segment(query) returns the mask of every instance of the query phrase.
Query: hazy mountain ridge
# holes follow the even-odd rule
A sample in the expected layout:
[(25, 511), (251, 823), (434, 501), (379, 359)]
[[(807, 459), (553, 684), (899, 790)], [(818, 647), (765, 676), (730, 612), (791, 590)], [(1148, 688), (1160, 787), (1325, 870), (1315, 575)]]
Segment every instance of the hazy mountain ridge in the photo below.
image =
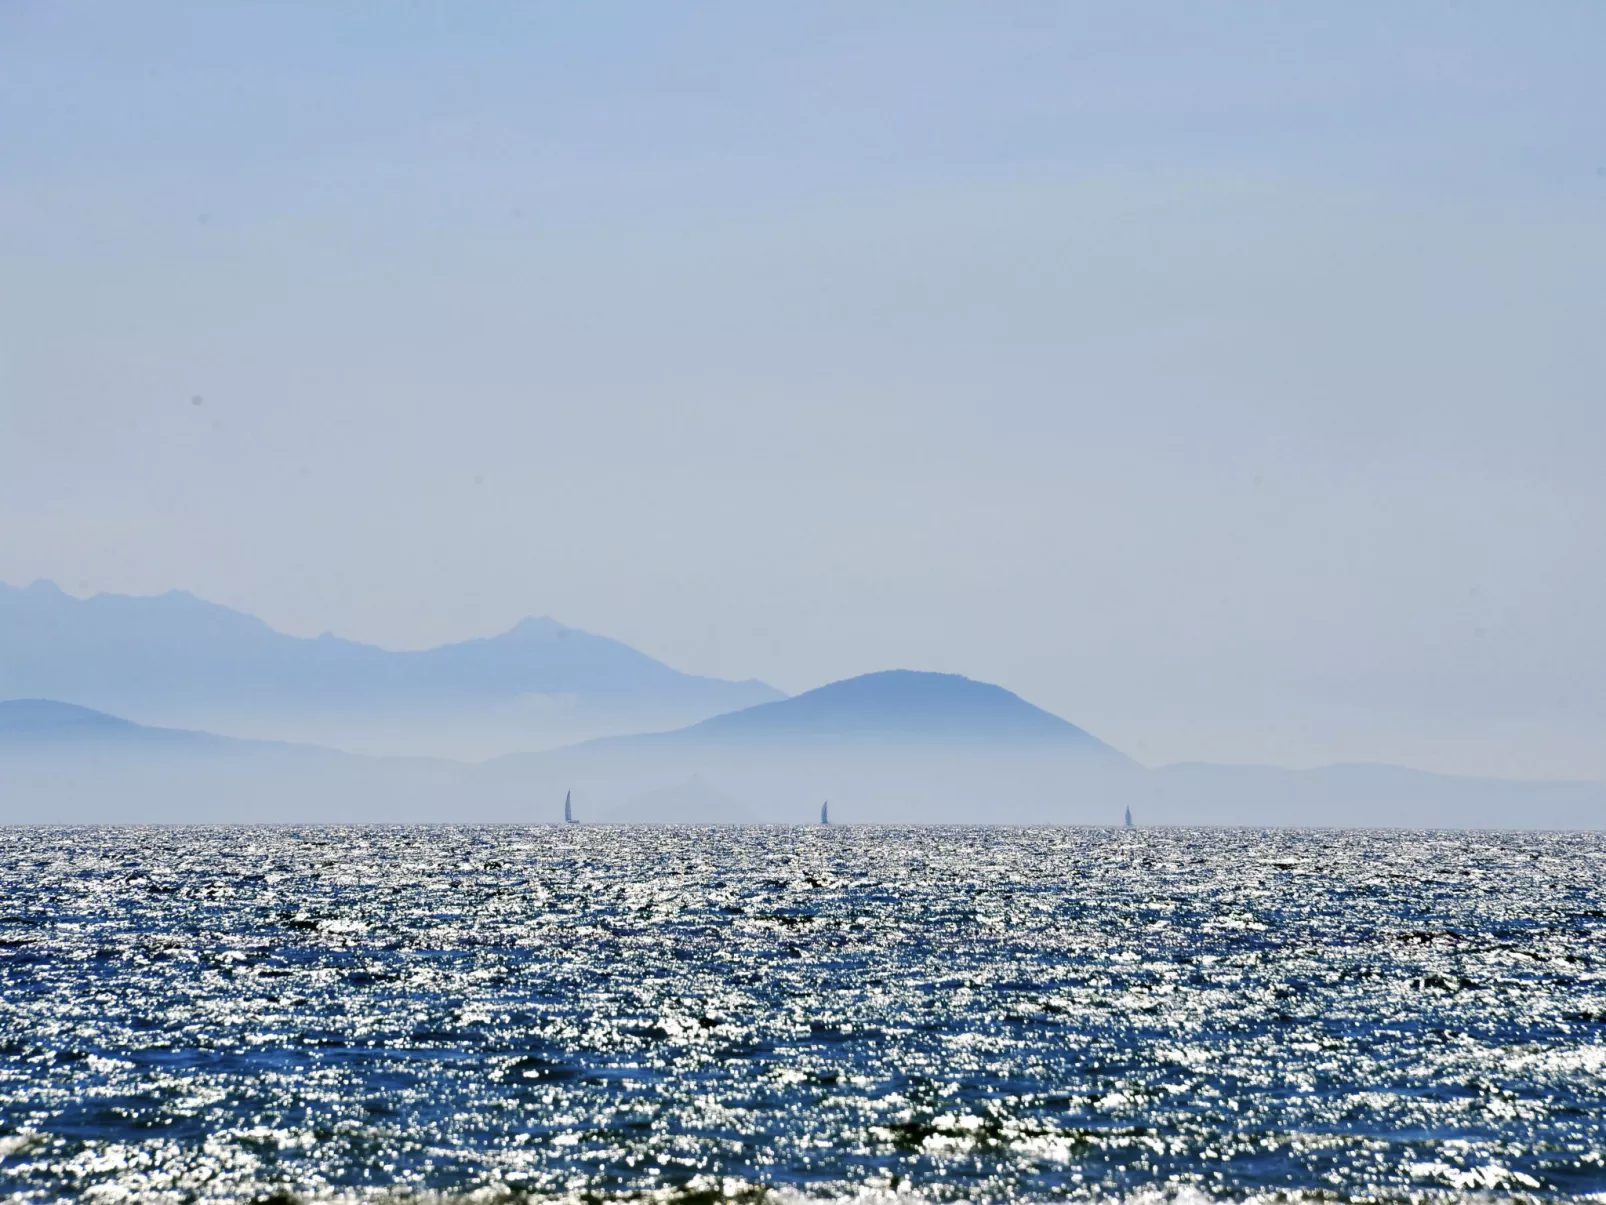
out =
[(418, 651), (397, 652), (328, 635), (308, 639), (280, 633), (254, 617), (179, 591), (148, 597), (103, 594), (77, 600), (47, 581), (22, 589), (0, 585), (0, 697), (37, 697), (68, 701), (154, 724), (218, 728), (242, 737), (300, 740), (389, 754), (422, 749), (470, 757), (563, 744), (597, 735), (679, 725), (783, 696), (760, 681), (732, 682), (682, 673), (628, 646), (545, 618), (524, 620), (505, 633)]
[(827, 798), (837, 823), (1115, 824), (1129, 806), (1140, 824), (1437, 828), (1597, 828), (1606, 822), (1606, 784), (1460, 778), (1388, 766), (1344, 765), (1308, 769), (1190, 764), (1145, 769), (1082, 730), (997, 687), (950, 675), (888, 670), (676, 730), (596, 740), (545, 753), (512, 755), (479, 766), (421, 758), (367, 758), (304, 745), (249, 741), (142, 726), (76, 706), (43, 700), (0, 702), (0, 822), (545, 822), (560, 819), (563, 797), (571, 790), (582, 822), (811, 823)]
[(686, 729), (686, 737), (713, 741), (730, 740), (866, 739), (1057, 745), (1124, 759), (1121, 754), (1073, 724), (1031, 704), (1003, 688), (957, 675), (907, 670), (890, 670), (870, 673), (823, 686), (793, 697), (710, 718)]
[(0, 747), (20, 751), (68, 744), (80, 747), (105, 744), (182, 746), (216, 748), (232, 744), (251, 744), (204, 732), (149, 727), (79, 705), (44, 699), (0, 699)]
[(472, 767), (428, 758), (371, 758), (305, 744), (240, 739), (204, 732), (142, 725), (79, 706), (47, 699), (0, 700), (0, 823), (90, 824), (393, 822), (473, 818), (472, 810), (458, 817), (452, 809), (464, 804)]
[[(602, 739), (542, 754), (508, 756), (482, 768), (493, 794), (518, 788), (553, 793), (578, 785), (590, 819), (639, 819), (645, 799), (671, 793), (686, 817), (719, 821), (736, 809), (770, 823), (807, 820), (827, 798), (860, 821), (958, 821), (966, 815), (1029, 822), (1070, 822), (1055, 782), (1138, 772), (1137, 764), (1081, 729), (1000, 687), (951, 674), (891, 669), (831, 683), (791, 698), (730, 713), (679, 730)], [(978, 801), (991, 798), (986, 812), (977, 812)]]
[(770, 822), (809, 822), (827, 798), (839, 822), (1117, 824), (1130, 806), (1138, 823), (1186, 825), (1595, 828), (1606, 822), (1606, 784), (1539, 782), (1461, 778), (1395, 767), (1338, 765), (1307, 770), (1186, 764), (1147, 770), (1083, 730), (996, 686), (946, 674), (889, 671), (861, 676), (674, 731), (598, 740), (544, 754), (506, 757), (481, 768), (492, 795), (515, 788), (531, 799), (558, 798), (572, 786), (582, 818), (603, 821), (642, 818), (646, 800), (674, 797), (685, 819), (721, 820), (736, 809)]
[(1606, 827), (1606, 783), (1583, 780), (1513, 780), (1451, 775), (1383, 764), (1343, 763), (1300, 769), (1260, 765), (1181, 763), (1153, 769), (1146, 776), (1138, 814), (1154, 822), (1179, 824), (1204, 801), (1230, 800), (1236, 823), (1278, 827), (1335, 823), (1322, 817), (1342, 816), (1349, 825), (1370, 827), (1463, 828), (1468, 827), (1584, 829)]

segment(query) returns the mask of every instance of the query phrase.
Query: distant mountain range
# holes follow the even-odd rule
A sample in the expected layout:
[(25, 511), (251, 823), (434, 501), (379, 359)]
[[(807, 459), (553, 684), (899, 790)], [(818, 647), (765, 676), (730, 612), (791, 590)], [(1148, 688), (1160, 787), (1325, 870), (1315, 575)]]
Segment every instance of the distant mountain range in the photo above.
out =
[(23, 699), (0, 702), (0, 824), (61, 824), (395, 822), (453, 819), (451, 810), (471, 785), (472, 766), (422, 758), (370, 758), (302, 744), (234, 739), (208, 733), (140, 725), (90, 709), (49, 700)]
[(898, 670), (862, 675), (783, 700), (716, 717), (677, 731), (602, 739), (543, 754), (508, 756), (483, 767), (484, 780), (510, 800), (514, 790), (553, 792), (566, 783), (584, 783), (583, 800), (593, 818), (636, 821), (653, 818), (655, 797), (672, 788), (681, 815), (711, 822), (735, 819), (777, 821), (814, 814), (825, 799), (836, 798), (839, 814), (865, 821), (961, 821), (983, 817), (1054, 823), (1076, 813), (1065, 809), (1076, 800), (1057, 785), (1142, 773), (1131, 760), (1076, 726), (999, 687), (955, 675)]
[(77, 706), (39, 699), (0, 702), (0, 823), (543, 822), (560, 819), (564, 794), (572, 789), (578, 818), (588, 822), (729, 823), (810, 823), (828, 798), (836, 822), (1116, 824), (1130, 806), (1138, 823), (1191, 825), (1553, 828), (1580, 829), (1606, 826), (1606, 784), (1465, 779), (1382, 766), (1337, 766), (1295, 771), (1270, 767), (1181, 765), (1148, 771), (1084, 731), (998, 687), (951, 675), (895, 671), (867, 675), (667, 732), (595, 740), (545, 753), (506, 756), (478, 766), (428, 758), (363, 757), (305, 745), (244, 740), (143, 726)]
[(396, 652), (327, 635), (311, 639), (281, 634), (254, 617), (176, 591), (152, 598), (102, 594), (80, 601), (45, 580), (23, 589), (0, 585), (0, 698), (35, 697), (71, 702), (155, 725), (203, 728), (238, 736), (315, 742), (370, 754), (425, 753), (473, 759), (566, 744), (596, 736), (678, 726), (783, 696), (758, 681), (732, 682), (684, 674), (616, 641), (567, 627), (549, 618), (526, 619), (504, 634), (416, 652)]
[(952, 674), (896, 670), (867, 674), (823, 686), (794, 697), (710, 718), (664, 738), (687, 744), (832, 742), (836, 741), (987, 746), (995, 745), (1053, 747), (1083, 756), (1113, 759), (1130, 765), (1129, 760), (1082, 729), (1000, 687)]
[(153, 749), (213, 750), (253, 744), (199, 732), (148, 727), (81, 706), (43, 699), (13, 699), (0, 701), (0, 754), (21, 755), (123, 747)]

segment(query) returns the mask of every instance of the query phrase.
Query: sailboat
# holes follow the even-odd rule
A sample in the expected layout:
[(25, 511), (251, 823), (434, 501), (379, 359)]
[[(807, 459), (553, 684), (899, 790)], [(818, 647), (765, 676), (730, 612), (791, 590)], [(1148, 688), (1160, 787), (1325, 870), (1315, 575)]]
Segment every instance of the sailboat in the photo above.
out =
[(573, 818), (571, 804), (572, 792), (566, 792), (564, 807), (564, 822), (568, 824), (579, 823)]
[(820, 813), (820, 825), (829, 825), (828, 806), (828, 801), (824, 801), (822, 805)]

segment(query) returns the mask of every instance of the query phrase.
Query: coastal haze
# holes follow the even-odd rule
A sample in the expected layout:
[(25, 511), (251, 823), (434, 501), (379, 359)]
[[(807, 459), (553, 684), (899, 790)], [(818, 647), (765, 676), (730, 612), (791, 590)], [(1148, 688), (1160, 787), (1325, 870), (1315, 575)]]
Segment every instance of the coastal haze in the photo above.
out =
[(621, 644), (544, 618), (524, 619), (501, 635), (418, 652), (397, 653), (334, 637), (296, 638), (275, 631), (257, 619), (176, 591), (148, 599), (103, 594), (83, 601), (67, 596), (52, 582), (36, 582), (26, 590), (0, 586), (0, 697), (36, 697), (73, 702), (153, 726), (205, 729), (221, 735), (328, 744), (349, 752), (477, 758), (550, 747), (599, 736), (681, 725), (781, 696), (759, 681), (728, 682), (682, 674)]
[[(87, 21), (74, 6), (15, 0), (0, 11), (7, 136), (0, 227), (0, 581), (53, 580), (72, 595), (194, 593), (292, 634), (416, 651), (496, 637), (535, 615), (612, 637), (686, 673), (800, 692), (876, 669), (909, 666), (999, 683), (1147, 763), (1388, 763), (1455, 775), (1606, 780), (1606, 406), (1606, 188), (1599, 5), (1247, 5), (682, 5), (643, 12), (596, 6), (199, 5), (108, 6)], [(148, 718), (265, 736), (264, 727), (149, 712)], [(478, 757), (509, 748), (467, 733), (438, 748)], [(296, 739), (347, 737), (309, 723)]]
[[(1143, 824), (1593, 829), (1606, 820), (1606, 783), (1458, 778), (1376, 764), (1298, 770), (1189, 763), (1149, 768), (1096, 736), (1003, 688), (957, 675), (905, 670), (871, 672), (785, 698), (759, 682), (732, 683), (683, 675), (614, 641), (543, 620), (522, 623), (501, 639), (401, 655), (340, 640), (288, 638), (251, 617), (181, 594), (77, 600), (43, 581), (22, 590), (0, 590), (0, 790), (0, 823), (546, 823), (562, 819), (561, 801), (572, 799), (579, 822), (666, 824), (807, 824), (831, 801), (838, 823), (1112, 825), (1134, 812)], [(609, 735), (563, 742), (581, 724), (605, 728)], [(478, 759), (448, 756), (466, 744), (481, 752)], [(306, 739), (329, 733), (331, 748)], [(659, 730), (632, 730), (651, 717)]]

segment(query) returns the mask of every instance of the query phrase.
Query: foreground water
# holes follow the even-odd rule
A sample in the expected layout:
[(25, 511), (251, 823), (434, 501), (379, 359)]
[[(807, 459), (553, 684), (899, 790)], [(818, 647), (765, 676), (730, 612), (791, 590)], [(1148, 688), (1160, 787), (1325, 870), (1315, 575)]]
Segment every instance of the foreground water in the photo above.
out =
[(1413, 1199), (1474, 1193), (1561, 1199), (1606, 1194), (1606, 990), (1601, 837), (1594, 835), (998, 829), (619, 829), (578, 827), (523, 829), (0, 829), (0, 1192), (33, 1199), (204, 1199), (426, 1192), (606, 1196), (648, 1192), (743, 1196), (761, 1192), (983, 1199), (1179, 1195)]

